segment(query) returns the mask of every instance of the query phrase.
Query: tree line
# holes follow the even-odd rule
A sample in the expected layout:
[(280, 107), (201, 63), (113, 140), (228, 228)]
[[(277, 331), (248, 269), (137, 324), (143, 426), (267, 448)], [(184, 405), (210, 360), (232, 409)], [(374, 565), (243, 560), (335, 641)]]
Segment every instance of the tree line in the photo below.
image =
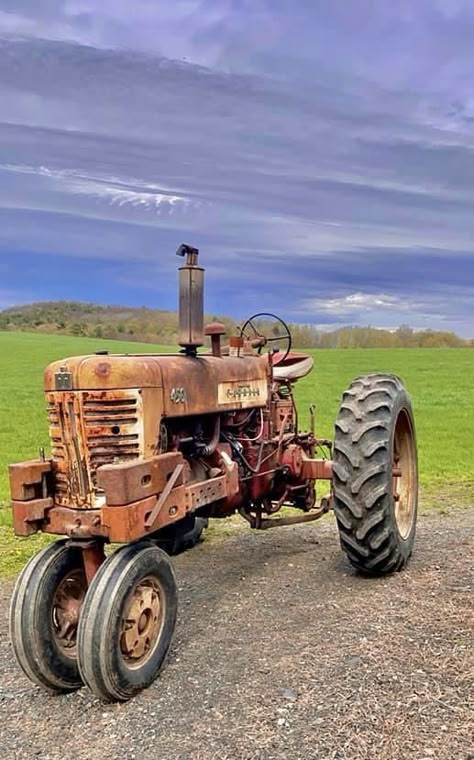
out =
[[(16, 330), (34, 332), (63, 334), (97, 338), (117, 339), (173, 345), (178, 343), (178, 326), (177, 315), (174, 311), (115, 306), (107, 306), (71, 301), (53, 301), (36, 303), (7, 309), (0, 312), (0, 330)], [(328, 331), (323, 331), (310, 324), (290, 324), (294, 344), (296, 348), (422, 348), (448, 347), (455, 348), (474, 347), (474, 340), (465, 340), (451, 332), (435, 330), (415, 330), (405, 324), (394, 330), (381, 329), (369, 326), (343, 327)], [(209, 315), (205, 320), (223, 322), (229, 335), (235, 332), (239, 323), (227, 316)], [(274, 325), (261, 325), (272, 331)]]

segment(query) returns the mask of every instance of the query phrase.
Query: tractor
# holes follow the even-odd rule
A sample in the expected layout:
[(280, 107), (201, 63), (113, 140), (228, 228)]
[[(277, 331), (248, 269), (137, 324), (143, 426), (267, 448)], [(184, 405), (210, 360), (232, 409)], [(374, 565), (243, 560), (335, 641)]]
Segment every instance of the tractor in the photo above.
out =
[[(172, 354), (112, 354), (105, 350), (52, 363), (45, 369), (44, 384), (52, 454), (9, 466), (14, 530), (19, 537), (40, 531), (60, 536), (30, 560), (16, 582), (10, 607), (10, 633), (16, 660), (30, 680), (51, 692), (69, 692), (85, 685), (105, 701), (125, 701), (153, 683), (163, 665), (171, 643), (177, 615), (177, 586), (170, 555), (197, 542), (208, 520), (240, 514), (256, 531), (308, 522), (334, 510), (342, 549), (358, 573), (380, 576), (403, 568), (411, 556), (415, 536), (418, 493), (417, 450), (411, 400), (400, 379), (392, 374), (371, 373), (354, 379), (343, 395), (335, 426), (334, 441), (316, 437), (314, 407), (310, 407), (310, 430), (299, 430), (294, 384), (313, 369), (313, 357), (292, 350), (291, 333), (284, 321), (266, 312), (252, 316), (225, 342), (225, 327), (216, 322), (204, 326), (204, 269), (199, 265), (199, 249), (182, 244), (176, 253), (185, 258), (179, 272), (179, 352)], [(328, 481), (321, 496), (316, 496), (316, 481)]]

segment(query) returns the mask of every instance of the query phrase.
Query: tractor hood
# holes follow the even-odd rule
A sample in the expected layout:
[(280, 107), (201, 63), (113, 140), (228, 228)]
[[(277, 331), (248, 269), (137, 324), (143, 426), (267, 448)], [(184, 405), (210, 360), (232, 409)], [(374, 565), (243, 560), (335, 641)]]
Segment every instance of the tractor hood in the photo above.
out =
[(172, 415), (178, 411), (189, 414), (210, 412), (225, 408), (263, 407), (267, 403), (271, 378), (271, 363), (268, 355), (235, 357), (206, 355), (190, 356), (178, 354), (159, 355), (127, 354), (119, 355), (102, 354), (68, 358), (49, 365), (45, 372), (45, 392), (129, 389), (163, 388), (164, 413)]
[(162, 387), (162, 376), (160, 363), (164, 357), (156, 355), (100, 354), (70, 357), (53, 363), (46, 368), (44, 378), (44, 385), (45, 391), (68, 390), (117, 389), (153, 387)]

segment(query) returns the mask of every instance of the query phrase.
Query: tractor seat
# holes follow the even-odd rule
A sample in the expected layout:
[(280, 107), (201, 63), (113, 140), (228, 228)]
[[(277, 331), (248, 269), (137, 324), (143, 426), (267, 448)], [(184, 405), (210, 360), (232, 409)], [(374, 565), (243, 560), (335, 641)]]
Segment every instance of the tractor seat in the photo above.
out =
[(275, 380), (281, 380), (294, 381), (305, 376), (310, 373), (314, 365), (314, 359), (309, 355), (290, 352), (282, 361), (284, 354), (280, 352), (273, 354), (272, 360), (274, 365), (273, 372)]

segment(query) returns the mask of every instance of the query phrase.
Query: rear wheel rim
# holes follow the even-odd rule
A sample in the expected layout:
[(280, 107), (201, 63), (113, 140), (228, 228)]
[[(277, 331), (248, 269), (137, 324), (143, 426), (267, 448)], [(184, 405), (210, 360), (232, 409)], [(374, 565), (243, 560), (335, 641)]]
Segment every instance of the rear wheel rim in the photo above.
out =
[(411, 420), (407, 411), (403, 408), (398, 415), (395, 426), (393, 444), (393, 463), (392, 494), (394, 502), (395, 519), (400, 536), (406, 540), (410, 534), (414, 523), (416, 504), (416, 455), (413, 431)]

